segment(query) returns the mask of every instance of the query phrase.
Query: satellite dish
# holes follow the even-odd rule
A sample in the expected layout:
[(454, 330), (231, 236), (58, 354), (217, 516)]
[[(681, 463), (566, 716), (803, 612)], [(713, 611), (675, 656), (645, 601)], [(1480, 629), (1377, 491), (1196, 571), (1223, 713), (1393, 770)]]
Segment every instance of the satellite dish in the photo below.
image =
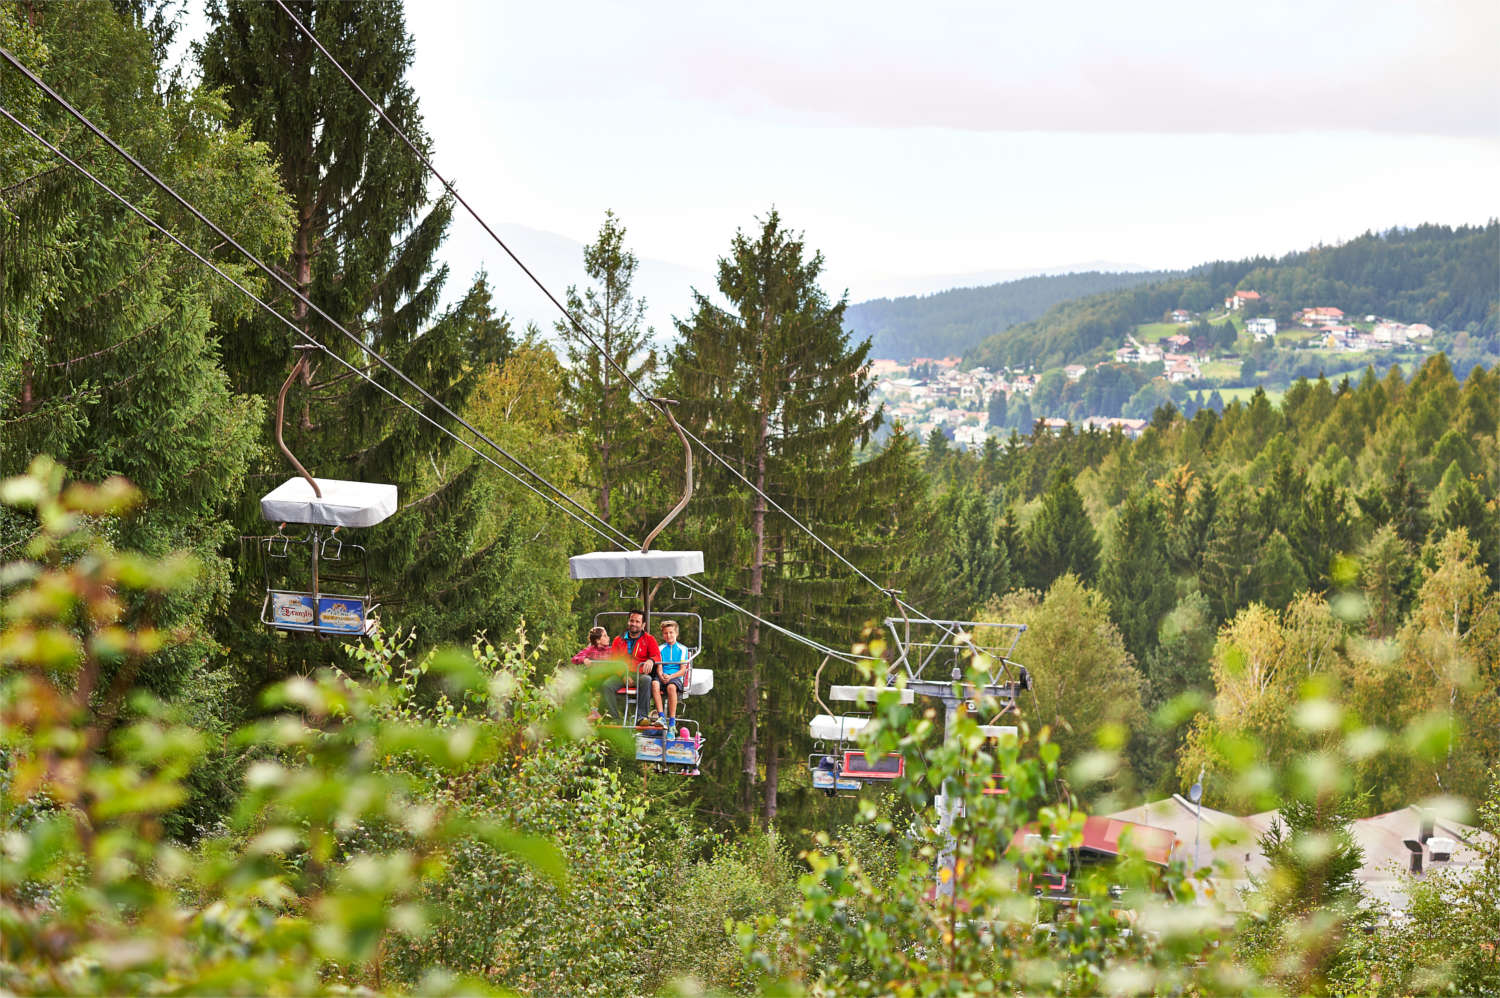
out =
[(1201, 801), (1202, 793), (1202, 784), (1196, 781), (1191, 787), (1189, 791), (1189, 797), (1192, 802), (1196, 804)]

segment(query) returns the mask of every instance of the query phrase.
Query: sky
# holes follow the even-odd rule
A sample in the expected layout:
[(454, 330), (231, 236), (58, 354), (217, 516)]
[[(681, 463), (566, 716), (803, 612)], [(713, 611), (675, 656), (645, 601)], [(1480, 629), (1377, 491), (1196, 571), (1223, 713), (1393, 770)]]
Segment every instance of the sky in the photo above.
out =
[[(405, 8), (417, 55), (410, 74), (433, 139), (436, 165), (556, 291), (582, 279), (579, 247), (596, 233), (607, 208), (622, 218), (659, 326), (686, 312), (689, 285), (708, 291), (716, 261), (738, 228), (753, 228), (772, 206), (826, 258), (825, 290), (857, 301), (1076, 267), (1173, 268), (1258, 254), (1276, 255), (1397, 225), (1479, 223), (1500, 214), (1500, 7), (1496, 0), (1187, 2), (1087, 2), (762, 0), (749, 4), (409, 0)], [(469, 218), (457, 217), (446, 253), (458, 279), (487, 267), (513, 316), (545, 319), (549, 306)]]

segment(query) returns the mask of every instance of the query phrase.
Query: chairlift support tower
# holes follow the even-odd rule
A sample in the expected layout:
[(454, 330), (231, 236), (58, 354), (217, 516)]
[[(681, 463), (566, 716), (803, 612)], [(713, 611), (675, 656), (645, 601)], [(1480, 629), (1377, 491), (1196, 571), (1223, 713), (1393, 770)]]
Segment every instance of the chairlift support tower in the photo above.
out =
[[(977, 621), (937, 620), (907, 614), (896, 590), (889, 591), (898, 612), (883, 622), (895, 654), (885, 669), (881, 686), (831, 686), (829, 700), (872, 706), (881, 694), (896, 689), (903, 704), (912, 704), (918, 696), (934, 699), (944, 704), (944, 740), (953, 738), (960, 706), (975, 713), (986, 700), (999, 704), (997, 714), (979, 728), (986, 737), (997, 740), (1018, 733), (1016, 727), (994, 723), (1015, 710), (1020, 693), (1032, 687), (1029, 671), (1011, 658), (1027, 626)], [(841, 748), (856, 738), (869, 719), (858, 715), (835, 715), (819, 696), (818, 703), (826, 712), (815, 717), (808, 729), (818, 747), (809, 762), (815, 787), (831, 794), (859, 790), (860, 782), (850, 778), (838, 756), (826, 748), (831, 744)], [(962, 806), (945, 783), (934, 800), (945, 841), (936, 866), (936, 892), (952, 896), (955, 846), (950, 829)], [(976, 666), (981, 672), (979, 683), (969, 681), (968, 670)], [(852, 753), (844, 751), (841, 756), (846, 762)], [(899, 772), (879, 776), (896, 778)], [(984, 792), (1004, 792), (999, 787)], [(819, 687), (815, 677), (815, 697)]]

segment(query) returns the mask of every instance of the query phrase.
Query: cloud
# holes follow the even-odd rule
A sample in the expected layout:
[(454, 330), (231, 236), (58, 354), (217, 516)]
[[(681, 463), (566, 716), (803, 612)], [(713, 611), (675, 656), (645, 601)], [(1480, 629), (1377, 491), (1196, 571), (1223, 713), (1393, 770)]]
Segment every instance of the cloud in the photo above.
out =
[[(1193, 2), (1050, 4), (944, 2), (926, 5), (768, 0), (754, 5), (660, 4), (646, 7), (557, 3), (508, 18), (499, 84), (515, 95), (578, 97), (591, 92), (669, 101), (691, 98), (750, 116), (875, 128), (943, 127), (971, 131), (1290, 133), (1308, 131), (1348, 131), (1495, 138), (1500, 132), (1500, 5), (1489, 0), (1435, 0), (1423, 4), (1333, 1), (1244, 5)], [(534, 44), (540, 34), (568, 39), (565, 50)]]

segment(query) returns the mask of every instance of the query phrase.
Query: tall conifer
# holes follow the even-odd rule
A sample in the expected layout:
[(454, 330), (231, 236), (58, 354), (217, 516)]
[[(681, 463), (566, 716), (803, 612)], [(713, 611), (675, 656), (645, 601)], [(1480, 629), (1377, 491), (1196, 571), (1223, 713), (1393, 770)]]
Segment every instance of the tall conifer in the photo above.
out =
[[(682, 338), (672, 357), (667, 389), (682, 402), (679, 416), (720, 453), (730, 457), (748, 481), (838, 545), (858, 523), (857, 505), (846, 501), (855, 485), (852, 472), (855, 447), (863, 445), (882, 418), (869, 405), (873, 384), (867, 368), (868, 341), (853, 346), (843, 327), (844, 300), (831, 301), (818, 285), (824, 259), (784, 226), (774, 208), (755, 232), (737, 232), (728, 255), (719, 261), (717, 284), (727, 310), (696, 290), (693, 315), (677, 324)], [(779, 616), (847, 646), (849, 571), (715, 463), (703, 468), (696, 508), (698, 527), (728, 585), (757, 614)], [(755, 783), (763, 781), (762, 816), (774, 818), (784, 741), (780, 712), (805, 709), (805, 682), (818, 663), (808, 650), (786, 643), (750, 620), (742, 637), (743, 661), (725, 675), (736, 679), (719, 704), (737, 699), (739, 710), (721, 709), (719, 717), (736, 725), (726, 739), (740, 748), (740, 807), (751, 810)]]
[[(142, 510), (113, 527), (111, 542), (156, 556), (187, 550), (202, 566), (196, 585), (158, 607), (157, 624), (190, 635), (190, 640), (165, 652), (139, 680), (160, 692), (177, 692), (189, 671), (202, 670), (214, 650), (207, 628), (228, 592), (228, 566), (218, 552), (235, 534), (215, 511), (243, 490), (246, 472), (263, 447), (260, 403), (221, 367), (215, 327), (247, 315), (254, 305), (29, 137), (5, 122), (0, 141), (0, 477), (23, 472), (35, 454), (50, 453), (81, 482), (125, 474), (146, 496)], [(157, 65), (153, 33), (109, 5), (51, 4), (0, 8), (0, 41), (169, 184), (184, 190), (210, 215), (237, 219), (242, 242), (258, 253), (280, 253), (287, 244), (290, 216), (270, 159), (241, 132), (221, 127), (222, 106), (212, 95), (176, 88)], [(62, 138), (79, 126), (9, 67), (0, 71), (0, 101), (40, 133), (62, 143), (73, 158), (254, 288), (261, 283), (236, 260), (216, 251), (213, 237), (168, 204), (132, 167), (97, 142)], [(12, 547), (35, 527), (0, 511), (0, 547)]]
[[(568, 287), (568, 309), (588, 333), (587, 337), (569, 322), (559, 320), (554, 326), (564, 343), (571, 376), (564, 385), (564, 398), (570, 416), (584, 434), (598, 515), (631, 533), (639, 532), (638, 511), (642, 504), (661, 506), (660, 497), (651, 485), (661, 454), (651, 452), (650, 418), (628, 383), (615, 369), (616, 364), (639, 383), (649, 383), (658, 362), (651, 342), (653, 330), (645, 324), (646, 301), (634, 295), (632, 288), (638, 258), (624, 246), (625, 229), (613, 212), (608, 212), (595, 241), (584, 249), (585, 272), (592, 283), (580, 294), (576, 286)], [(618, 509), (621, 493), (628, 495), (627, 509)], [(610, 364), (600, 353), (600, 347), (609, 356)]]
[(1071, 469), (1063, 463), (1052, 469), (1040, 510), (1025, 532), (1023, 570), (1027, 584), (1038, 591), (1045, 591), (1057, 577), (1070, 572), (1086, 583), (1092, 583), (1098, 567), (1099, 543), (1073, 481)]
[[(207, 7), (211, 30), (198, 51), (205, 81), (223, 91), (237, 120), (271, 148), (293, 202), (295, 223), (290, 253), (275, 262), (285, 277), (322, 309), (455, 411), (460, 411), (486, 365), (508, 353), (512, 343), (507, 320), (494, 310), (483, 278), (449, 310), (439, 308), (447, 270), (435, 260), (451, 219), (450, 199), (431, 200), (424, 165), (276, 5), (215, 0)], [(315, 475), (397, 484), (404, 508), (364, 540), (371, 546), (378, 595), (401, 625), (416, 624), (426, 637), (461, 637), (478, 622), (501, 627), (512, 622), (489, 619), (490, 596), (503, 581), (500, 549), (473, 551), (481, 510), (491, 495), (491, 481), (472, 462), (445, 476), (455, 443), (340, 367), (322, 358), (303, 381), (300, 405), (288, 411), (288, 442)], [(290, 8), (419, 148), (428, 146), (415, 94), (405, 77), (414, 53), (399, 4), (299, 0)], [(273, 396), (291, 363), (292, 338), (280, 323), (255, 316), (224, 337), (226, 361), (237, 384)], [(443, 422), (440, 414), (370, 360), (300, 301), (286, 303), (295, 324)], [(315, 644), (266, 641), (259, 650), (247, 634), (235, 644), (274, 675), (296, 659), (318, 657)], [(274, 453), (251, 484), (266, 488), (287, 474), (282, 457)], [(242, 509), (244, 527), (257, 531), (253, 487)]]

